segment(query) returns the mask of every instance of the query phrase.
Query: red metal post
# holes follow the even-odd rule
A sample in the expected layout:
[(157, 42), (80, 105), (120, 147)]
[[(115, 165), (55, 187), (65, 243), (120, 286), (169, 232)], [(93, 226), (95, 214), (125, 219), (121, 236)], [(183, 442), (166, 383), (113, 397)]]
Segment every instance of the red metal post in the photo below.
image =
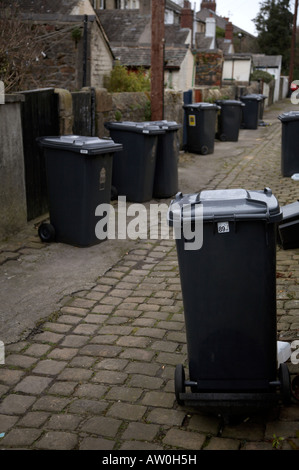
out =
[(151, 52), (151, 120), (162, 120), (164, 115), (164, 55), (165, 33), (164, 17), (165, 9), (165, 0), (152, 0), (152, 32), (151, 39), (152, 37)]

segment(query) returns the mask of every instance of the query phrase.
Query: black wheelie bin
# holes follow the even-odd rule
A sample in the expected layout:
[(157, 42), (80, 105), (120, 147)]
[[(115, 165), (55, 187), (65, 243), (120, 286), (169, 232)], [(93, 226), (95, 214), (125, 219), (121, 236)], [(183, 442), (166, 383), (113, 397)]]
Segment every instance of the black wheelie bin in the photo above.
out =
[(299, 110), (293, 110), (295, 111), (286, 112), (278, 116), (278, 118), (282, 123), (281, 146), (281, 170), (282, 176), (289, 177), (294, 174), (299, 172), (299, 158), (298, 145), (299, 123)]
[(183, 126), (174, 121), (161, 120), (163, 121), (153, 121), (148, 124), (153, 125), (157, 125), (166, 132), (158, 136), (158, 140), (155, 171), (153, 191), (153, 197), (158, 198), (167, 198), (175, 195), (178, 191), (178, 165), (180, 145), (179, 141), (178, 130)]
[(111, 138), (116, 142), (122, 144), (123, 148), (113, 159), (112, 184), (116, 189), (118, 195), (126, 196), (128, 201), (142, 203), (152, 199), (156, 164), (156, 157), (158, 142), (158, 136), (166, 132), (158, 126), (147, 122), (137, 122), (123, 121), (121, 122), (106, 122), (105, 127), (109, 130)]
[(262, 125), (264, 124), (263, 118), (265, 106), (265, 100), (267, 99), (267, 95), (260, 94), (261, 100), (260, 107), (259, 120), (259, 124)]
[[(277, 201), (268, 187), (261, 191), (249, 191), (242, 189), (235, 189), (203, 191), (195, 195), (183, 195), (179, 193), (169, 206), (168, 223), (176, 226), (176, 242), (183, 300), (188, 354), (189, 380), (185, 379), (184, 364), (177, 364), (175, 371), (175, 394), (179, 404), (195, 405), (224, 414), (232, 414), (271, 405), (279, 399), (288, 404), (291, 396), (289, 371), (285, 363), (277, 367), (276, 308), (276, 226), (282, 215)], [(200, 204), (202, 208), (202, 248), (185, 248), (186, 239), (190, 239), (190, 231), (184, 236), (186, 224), (195, 223)]]
[(89, 137), (73, 135), (46, 137), (38, 138), (38, 142), (42, 148), (45, 157), (50, 223), (45, 222), (40, 225), (38, 231), (41, 240), (45, 242), (55, 241), (82, 247), (93, 245), (100, 242), (95, 233), (96, 224), (100, 219), (94, 214), (98, 205), (110, 203), (111, 195), (112, 164), (114, 153), (122, 150), (122, 146), (109, 139), (100, 139), (96, 137)]
[(187, 117), (187, 137), (186, 150), (189, 152), (205, 155), (214, 153), (214, 149), (216, 126), (217, 111), (221, 109), (218, 105), (204, 102), (196, 103), (183, 106)]
[(299, 246), (299, 200), (281, 207), (283, 216), (282, 221), (278, 225), (278, 243), (284, 250), (298, 248)]
[(238, 100), (217, 100), (215, 103), (220, 106), (221, 109), (218, 115), (218, 127), (217, 131), (216, 136), (220, 141), (238, 141), (239, 135), (240, 126), (242, 121), (242, 108), (246, 105)]
[(261, 108), (263, 102), (262, 95), (258, 94), (249, 94), (240, 97), (240, 100), (246, 105), (243, 109), (243, 117), (241, 127), (245, 129), (257, 129), (259, 124)]

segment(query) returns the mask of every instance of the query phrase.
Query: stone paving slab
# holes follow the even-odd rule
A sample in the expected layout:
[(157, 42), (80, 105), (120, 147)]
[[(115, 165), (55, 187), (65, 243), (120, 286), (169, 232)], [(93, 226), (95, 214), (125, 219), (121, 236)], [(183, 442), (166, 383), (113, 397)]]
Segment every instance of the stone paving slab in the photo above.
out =
[[(269, 412), (251, 414), (240, 421), (227, 423), (219, 416), (207, 413), (195, 407), (177, 405), (174, 393), (174, 370), (177, 363), (187, 363), (187, 354), (183, 306), (175, 243), (170, 239), (147, 240), (138, 241), (104, 273), (99, 274), (91, 285), (67, 294), (61, 301), (60, 307), (26, 336), (5, 348), (5, 365), (0, 366), (0, 436), (0, 449), (60, 450), (142, 450), (151, 451), (176, 450), (274, 450), (276, 446), (284, 450), (299, 449), (299, 406), (295, 401), (288, 407), (280, 406)], [(281, 128), (277, 116), (281, 111), (290, 108), (289, 102), (281, 102), (265, 112), (265, 120), (269, 125), (255, 131), (241, 130), (240, 143), (216, 142), (214, 155), (200, 156), (182, 153), (180, 161), (180, 182), (183, 192), (194, 192), (204, 189), (244, 187), (248, 189), (262, 189), (270, 186), (282, 206), (299, 198), (299, 184), (280, 175)], [(290, 341), (299, 339), (299, 249), (285, 250), (277, 249), (277, 317), (278, 339)], [(28, 250), (48, 250), (28, 228), (28, 237), (20, 241), (8, 241), (0, 246), (0, 263), (6, 263)], [(289, 363), (291, 374), (299, 374), (299, 365)]]

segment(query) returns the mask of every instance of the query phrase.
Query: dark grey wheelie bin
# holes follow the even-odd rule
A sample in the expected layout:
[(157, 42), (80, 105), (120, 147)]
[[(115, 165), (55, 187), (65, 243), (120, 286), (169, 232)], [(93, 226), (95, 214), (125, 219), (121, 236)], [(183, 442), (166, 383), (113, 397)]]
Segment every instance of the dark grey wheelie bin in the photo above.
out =
[(96, 225), (100, 218), (94, 214), (98, 205), (110, 203), (111, 195), (112, 164), (114, 153), (122, 150), (122, 146), (109, 139), (100, 139), (96, 137), (89, 137), (73, 135), (41, 137), (38, 141), (42, 148), (45, 156), (50, 223), (45, 222), (40, 225), (38, 231), (41, 240), (45, 242), (55, 241), (83, 247), (96, 244), (100, 242), (95, 233)]
[(278, 118), (282, 124), (281, 151), (281, 170), (282, 176), (288, 177), (294, 174), (299, 172), (299, 158), (298, 145), (299, 123), (299, 110), (284, 113), (278, 116)]
[(217, 100), (215, 104), (219, 105), (221, 109), (218, 115), (218, 127), (217, 131), (216, 136), (220, 141), (238, 141), (239, 135), (240, 126), (242, 121), (242, 108), (245, 107), (245, 104), (238, 100)]
[(261, 125), (263, 122), (263, 117), (265, 105), (265, 100), (267, 99), (267, 95), (260, 94), (261, 100), (260, 105), (259, 122)]
[(147, 122), (135, 122), (123, 121), (121, 122), (106, 122), (105, 127), (109, 130), (111, 138), (116, 142), (122, 144), (123, 148), (113, 159), (112, 184), (116, 189), (118, 195), (125, 195), (128, 201), (142, 203), (152, 199), (156, 164), (156, 157), (158, 142), (158, 136), (166, 132), (158, 126)]
[[(279, 400), (289, 403), (291, 395), (289, 370), (286, 364), (277, 367), (276, 309), (276, 226), (282, 215), (277, 201), (268, 187), (261, 191), (249, 191), (242, 189), (203, 191), (199, 194), (185, 195), (179, 193), (169, 206), (168, 223), (176, 226), (176, 242), (184, 309), (187, 343), (189, 380), (185, 379), (184, 365), (178, 364), (175, 371), (175, 394), (179, 404), (195, 405), (229, 415), (234, 413), (275, 403)], [(198, 249), (186, 248), (186, 240), (190, 238), (190, 231), (184, 236), (186, 224), (199, 222), (198, 216), (202, 221), (203, 246)], [(190, 392), (185, 391), (187, 387), (191, 388)], [(194, 233), (199, 229), (193, 228)]]
[(299, 246), (299, 200), (281, 207), (283, 216), (281, 221), (278, 225), (278, 243), (284, 250), (298, 248)]
[(153, 197), (158, 198), (167, 198), (175, 195), (178, 191), (178, 165), (180, 145), (177, 131), (183, 126), (174, 121), (161, 120), (163, 121), (154, 121), (149, 124), (158, 126), (166, 132), (158, 136), (158, 140), (155, 171), (153, 191)]
[(196, 103), (183, 106), (187, 117), (187, 137), (186, 150), (193, 153), (198, 153), (204, 155), (213, 153), (214, 149), (217, 113), (220, 108), (218, 105), (204, 102)]
[(240, 96), (240, 100), (246, 105), (243, 109), (243, 117), (241, 127), (245, 129), (257, 129), (259, 124), (261, 108), (263, 100), (260, 94), (249, 94), (241, 97)]

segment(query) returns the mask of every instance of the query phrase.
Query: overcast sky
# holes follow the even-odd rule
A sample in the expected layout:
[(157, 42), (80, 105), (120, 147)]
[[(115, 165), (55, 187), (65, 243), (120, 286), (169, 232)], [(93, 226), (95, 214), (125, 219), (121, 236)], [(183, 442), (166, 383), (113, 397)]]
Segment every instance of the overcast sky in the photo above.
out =
[[(252, 19), (256, 17), (260, 10), (260, 5), (262, 2), (262, 0), (216, 0), (216, 13), (221, 16), (228, 17), (233, 24), (239, 27), (252, 34), (256, 35), (255, 26)], [(192, 7), (196, 2), (196, 11), (200, 10), (201, 0), (191, 0)], [(290, 4), (291, 6), (291, 11), (294, 12), (295, 0), (291, 0)]]

